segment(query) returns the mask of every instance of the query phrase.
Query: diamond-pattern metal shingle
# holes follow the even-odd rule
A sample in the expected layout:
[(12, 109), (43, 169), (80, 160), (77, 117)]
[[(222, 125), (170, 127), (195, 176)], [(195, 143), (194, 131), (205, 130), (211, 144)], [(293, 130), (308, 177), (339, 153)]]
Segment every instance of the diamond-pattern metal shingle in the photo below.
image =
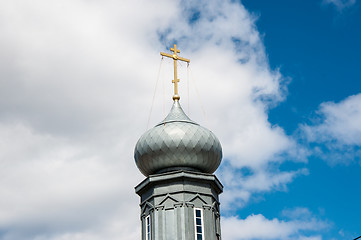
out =
[(206, 173), (213, 173), (218, 167), (221, 161), (222, 155), (222, 151), (220, 143), (216, 136), (212, 132), (189, 119), (182, 109), (178, 101), (175, 101), (171, 110), (167, 117), (153, 128), (144, 133), (138, 141), (136, 145), (134, 155), (136, 163), (141, 172), (147, 176), (154, 173), (177, 169), (185, 169), (199, 171)]

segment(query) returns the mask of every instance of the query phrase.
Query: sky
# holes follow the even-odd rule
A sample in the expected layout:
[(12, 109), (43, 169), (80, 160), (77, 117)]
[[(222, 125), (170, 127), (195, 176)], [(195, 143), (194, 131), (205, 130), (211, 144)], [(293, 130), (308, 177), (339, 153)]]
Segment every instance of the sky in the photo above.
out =
[(225, 187), (220, 197), (222, 236), (224, 240), (290, 239), (295, 240), (334, 240), (353, 239), (361, 235), (360, 206), (361, 184), (361, 4), (359, 0), (304, 0), (287, 1), (245, 0), (172, 1), (166, 0), (138, 1), (40, 0), (0, 0), (0, 240), (91, 240), (140, 239), (139, 200), (133, 188), (145, 178), (137, 169), (133, 156), (134, 147), (141, 134), (163, 119), (172, 106), (172, 60), (161, 58), (159, 52), (169, 52), (169, 48), (176, 42), (182, 57), (191, 59), (190, 66), (179, 63), (181, 105), (191, 119), (213, 131), (223, 146), (223, 160), (216, 174)]

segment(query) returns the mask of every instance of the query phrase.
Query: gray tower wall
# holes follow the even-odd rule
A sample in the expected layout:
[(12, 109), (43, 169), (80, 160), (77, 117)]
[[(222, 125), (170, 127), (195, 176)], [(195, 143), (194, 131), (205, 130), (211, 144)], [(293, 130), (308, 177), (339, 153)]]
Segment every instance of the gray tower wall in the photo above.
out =
[[(217, 240), (221, 239), (220, 225), (219, 196), (223, 189), (222, 185), (215, 175), (181, 170), (167, 173), (151, 175), (138, 185), (135, 189), (141, 200), (140, 206), (141, 210), (142, 234), (142, 240), (196, 240), (195, 215), (195, 209), (201, 209), (203, 225), (203, 240)], [(151, 222), (151, 239), (146, 238), (147, 229), (146, 220), (146, 216), (150, 216)]]

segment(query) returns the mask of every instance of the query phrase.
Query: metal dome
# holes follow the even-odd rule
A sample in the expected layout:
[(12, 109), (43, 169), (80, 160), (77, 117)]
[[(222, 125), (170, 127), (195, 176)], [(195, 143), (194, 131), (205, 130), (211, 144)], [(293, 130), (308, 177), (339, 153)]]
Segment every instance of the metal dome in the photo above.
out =
[(144, 133), (138, 141), (135, 148), (134, 156), (137, 166), (142, 173), (146, 176), (157, 173), (167, 172), (175, 170), (188, 170), (206, 173), (213, 173), (218, 167), (222, 158), (222, 149), (219, 140), (212, 132), (189, 119), (182, 109), (178, 101), (179, 100), (175, 100), (171, 110), (167, 117), (153, 128)]

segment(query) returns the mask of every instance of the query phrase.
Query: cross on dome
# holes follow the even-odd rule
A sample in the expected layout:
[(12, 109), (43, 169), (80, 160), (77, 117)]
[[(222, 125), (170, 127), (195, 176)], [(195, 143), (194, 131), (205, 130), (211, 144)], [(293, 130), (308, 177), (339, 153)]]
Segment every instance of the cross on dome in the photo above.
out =
[(174, 80), (171, 81), (174, 83), (174, 91), (173, 100), (179, 100), (180, 98), (180, 96), (178, 94), (178, 84), (179, 80), (177, 77), (177, 60), (183, 61), (189, 63), (190, 61), (189, 59), (183, 58), (176, 54), (181, 52), (178, 50), (176, 44), (174, 44), (173, 48), (170, 48), (170, 51), (174, 52), (171, 54), (160, 52), (161, 55), (166, 57), (173, 58), (174, 62)]

